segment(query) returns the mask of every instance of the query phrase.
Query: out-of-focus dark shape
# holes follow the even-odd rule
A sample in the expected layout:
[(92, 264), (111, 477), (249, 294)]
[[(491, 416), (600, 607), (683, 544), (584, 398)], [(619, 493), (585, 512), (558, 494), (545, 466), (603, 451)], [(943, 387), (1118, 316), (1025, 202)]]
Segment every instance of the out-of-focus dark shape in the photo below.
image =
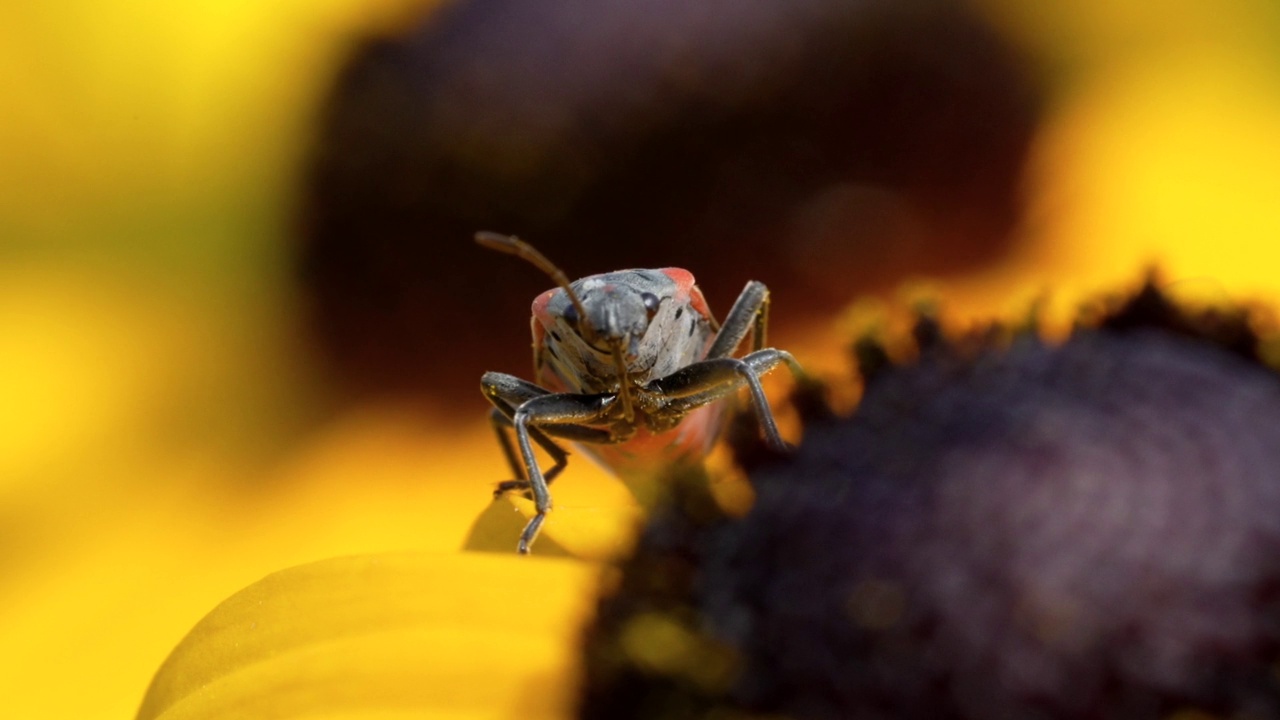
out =
[(791, 458), (770, 458), (744, 446), (758, 501), (745, 519), (728, 518), (692, 483), (651, 522), (587, 639), (583, 718), (702, 718), (714, 708), (724, 717), (997, 719), (1152, 719), (1177, 717), (1280, 718), (1280, 679), (1274, 668), (1280, 648), (1280, 375), (1258, 362), (1258, 343), (1243, 314), (1191, 315), (1149, 287), (1125, 307), (1056, 348), (1027, 333), (932, 339), (911, 364), (877, 364), (858, 410), (846, 419), (811, 409), (803, 443)]
[(477, 229), (517, 234), (533, 242), (574, 277), (631, 267), (683, 266), (695, 273), (720, 316), (749, 278), (773, 287), (778, 319), (831, 309), (858, 293), (885, 287), (906, 274), (962, 270), (1000, 251), (1018, 214), (1018, 176), (1036, 117), (1036, 98), (1014, 54), (963, 3), (946, 0), (717, 0), (701, 2), (463, 0), (446, 6), (406, 37), (369, 42), (353, 54), (325, 110), (305, 189), (300, 268), (320, 339), (351, 388), (359, 390), (448, 392), (473, 386), (484, 369), (524, 373), (530, 364), (526, 320), (531, 299), (550, 283), (526, 266), (484, 253), (469, 240)]

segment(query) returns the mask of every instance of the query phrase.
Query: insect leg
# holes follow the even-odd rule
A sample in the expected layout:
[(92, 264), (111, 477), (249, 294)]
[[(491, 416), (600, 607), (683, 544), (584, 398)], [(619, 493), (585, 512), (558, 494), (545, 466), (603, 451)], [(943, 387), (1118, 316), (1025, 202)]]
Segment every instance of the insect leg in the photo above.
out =
[[(517, 407), (530, 399), (552, 394), (535, 384), (507, 374), (490, 372), (482, 376), (482, 391), (493, 406), (490, 413), (490, 422), (505, 457), (516, 479), (498, 483), (495, 496), (514, 490), (527, 490), (529, 485), (524, 466), (511, 442), (510, 432), (513, 428), (512, 420)], [(551, 456), (554, 466), (544, 473), (544, 479), (549, 484), (561, 473), (567, 464), (568, 453), (550, 438), (555, 438), (577, 442), (606, 443), (613, 441), (609, 430), (572, 425), (529, 427), (530, 437)]]
[[(552, 457), (554, 466), (543, 474), (548, 486), (566, 467), (568, 453), (550, 438), (572, 441), (605, 444), (618, 441), (607, 429), (570, 425), (548, 425), (529, 428), (530, 437)], [(509, 431), (513, 430), (512, 419), (496, 407), (491, 409), (490, 420), (502, 450), (517, 479), (498, 482), (494, 492), (495, 498), (511, 491), (529, 489), (530, 483), (524, 476), (524, 467), (511, 442)]]
[(724, 357), (700, 361), (649, 383), (645, 389), (665, 397), (664, 411), (679, 415), (729, 395), (745, 385), (749, 390), (753, 408), (767, 443), (776, 450), (786, 450), (787, 446), (780, 436), (771, 409), (758, 378), (785, 363), (796, 376), (803, 374), (800, 366), (788, 352), (772, 348), (767, 348), (752, 353), (741, 359)]
[(757, 281), (749, 281), (728, 313), (708, 352), (706, 360), (731, 356), (749, 332), (753, 334), (752, 351), (758, 351), (765, 347), (769, 305), (769, 292), (765, 285)]
[(530, 399), (517, 408), (512, 420), (517, 442), (535, 505), (536, 514), (526, 526), (521, 535), (517, 550), (522, 554), (527, 554), (545, 519), (546, 514), (551, 508), (551, 499), (546, 480), (537, 465), (530, 439), (531, 433), (537, 431), (539, 426), (562, 426), (587, 425), (604, 422), (609, 408), (616, 398), (614, 394), (585, 395), (564, 393), (543, 395)]
[[(494, 431), (497, 440), (505, 458), (513, 473), (518, 479), (513, 481), (506, 481), (499, 483), (498, 488), (495, 492), (495, 496), (501, 493), (519, 486), (524, 482), (521, 467), (517, 456), (507, 431), (511, 426), (509, 417), (499, 408), (495, 407), (490, 410), (490, 424)], [(514, 487), (505, 487), (514, 484)]]
[[(525, 476), (524, 467), (511, 440), (510, 432), (513, 428), (512, 419), (496, 407), (490, 411), (490, 421), (503, 453), (516, 479), (499, 482), (495, 487), (494, 496), (498, 497), (508, 492), (518, 490), (527, 490), (531, 485)], [(551, 456), (554, 465), (544, 473), (544, 479), (549, 484), (560, 474), (567, 465), (568, 453), (538, 429), (532, 427), (530, 437)]]
[[(495, 497), (509, 491), (527, 489), (529, 482), (522, 463), (517, 456), (508, 432), (512, 427), (511, 419), (514, 415), (517, 407), (532, 398), (550, 394), (548, 391), (535, 384), (507, 374), (490, 372), (481, 377), (482, 392), (493, 405), (490, 415), (490, 421), (500, 446), (512, 472), (516, 479), (499, 483), (495, 490)], [(530, 435), (551, 457), (554, 464), (543, 476), (548, 484), (561, 473), (567, 464), (567, 453), (535, 427)]]

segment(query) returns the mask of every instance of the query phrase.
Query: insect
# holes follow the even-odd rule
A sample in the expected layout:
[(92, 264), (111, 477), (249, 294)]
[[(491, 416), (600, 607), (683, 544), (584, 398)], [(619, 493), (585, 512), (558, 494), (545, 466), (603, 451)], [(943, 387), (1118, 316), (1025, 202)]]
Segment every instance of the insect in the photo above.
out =
[[(749, 281), (721, 325), (717, 323), (692, 275), (684, 269), (632, 269), (590, 276), (571, 283), (562, 271), (528, 243), (514, 237), (481, 231), (474, 236), (479, 245), (523, 258), (548, 274), (558, 286), (541, 294), (533, 302), (532, 328), (536, 384), (505, 373), (486, 372), (481, 379), (482, 391), (493, 405), (490, 417), (504, 455), (517, 479), (499, 483), (495, 495), (522, 490), (531, 494), (536, 512), (519, 537), (518, 552), (527, 555), (553, 503), (547, 486), (565, 469), (568, 454), (556, 441), (571, 441), (615, 472), (626, 475), (708, 451), (719, 430), (721, 412), (715, 403), (746, 387), (765, 441), (775, 450), (786, 451), (759, 377), (784, 364), (798, 377), (803, 371), (788, 351), (764, 347), (770, 296), (764, 283)], [(555, 464), (544, 473), (540, 468), (532, 444), (542, 446)], [(732, 356), (750, 333), (753, 351), (739, 359)]]

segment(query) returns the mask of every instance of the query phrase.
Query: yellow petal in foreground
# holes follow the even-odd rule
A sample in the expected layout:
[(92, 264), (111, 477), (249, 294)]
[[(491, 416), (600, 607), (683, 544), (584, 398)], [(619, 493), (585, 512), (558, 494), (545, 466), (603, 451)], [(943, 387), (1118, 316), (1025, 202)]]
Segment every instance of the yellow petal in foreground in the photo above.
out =
[(166, 660), (151, 684), (138, 715), (139, 720), (188, 720), (237, 717), (256, 718), (568, 718), (577, 681), (575, 662), (579, 630), (590, 609), (598, 577), (595, 566), (572, 560), (461, 553), (457, 554), (392, 554), (331, 559), (278, 572), (235, 594), (202, 619)]

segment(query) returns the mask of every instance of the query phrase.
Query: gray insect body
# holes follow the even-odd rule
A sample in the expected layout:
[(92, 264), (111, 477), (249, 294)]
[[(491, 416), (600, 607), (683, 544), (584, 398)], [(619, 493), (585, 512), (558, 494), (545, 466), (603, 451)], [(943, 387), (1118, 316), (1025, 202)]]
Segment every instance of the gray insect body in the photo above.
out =
[[(766, 441), (776, 450), (786, 450), (758, 378), (785, 363), (797, 376), (803, 371), (787, 351), (764, 347), (768, 312), (768, 290), (763, 284), (749, 281), (721, 325), (717, 324), (690, 272), (678, 268), (625, 270), (592, 276), (570, 283), (564, 273), (532, 247), (515, 237), (479, 232), (475, 240), (485, 246), (524, 258), (549, 274), (559, 286), (540, 295), (533, 303), (534, 362), (537, 384), (507, 374), (490, 372), (482, 377), (482, 390), (493, 405), (491, 419), (506, 459), (518, 479), (499, 483), (495, 495), (517, 490), (530, 493), (537, 511), (520, 536), (518, 552), (527, 553), (552, 506), (548, 485), (567, 465), (567, 454), (555, 440), (575, 442), (610, 468), (626, 476), (638, 466), (660, 467), (708, 448), (719, 428), (718, 416), (708, 406), (746, 387)], [(535, 442), (550, 455), (555, 464), (544, 475), (532, 450)], [(750, 333), (753, 351), (740, 359), (732, 356)]]
[[(538, 323), (550, 323), (550, 331), (542, 331), (543, 341), (534, 344), (534, 363), (539, 382), (549, 387), (557, 385), (567, 391), (585, 393), (618, 392), (620, 383), (610, 342), (621, 342), (629, 383), (637, 388), (654, 379), (670, 374), (704, 357), (715, 333), (711, 318), (693, 309), (688, 302), (688, 288), (682, 288), (672, 277), (659, 270), (627, 270), (588, 277), (573, 283), (572, 289), (588, 312), (586, 332), (565, 289), (550, 290), (550, 297), (541, 313), (535, 301), (535, 337), (539, 335)], [(553, 377), (545, 377), (544, 367)]]

